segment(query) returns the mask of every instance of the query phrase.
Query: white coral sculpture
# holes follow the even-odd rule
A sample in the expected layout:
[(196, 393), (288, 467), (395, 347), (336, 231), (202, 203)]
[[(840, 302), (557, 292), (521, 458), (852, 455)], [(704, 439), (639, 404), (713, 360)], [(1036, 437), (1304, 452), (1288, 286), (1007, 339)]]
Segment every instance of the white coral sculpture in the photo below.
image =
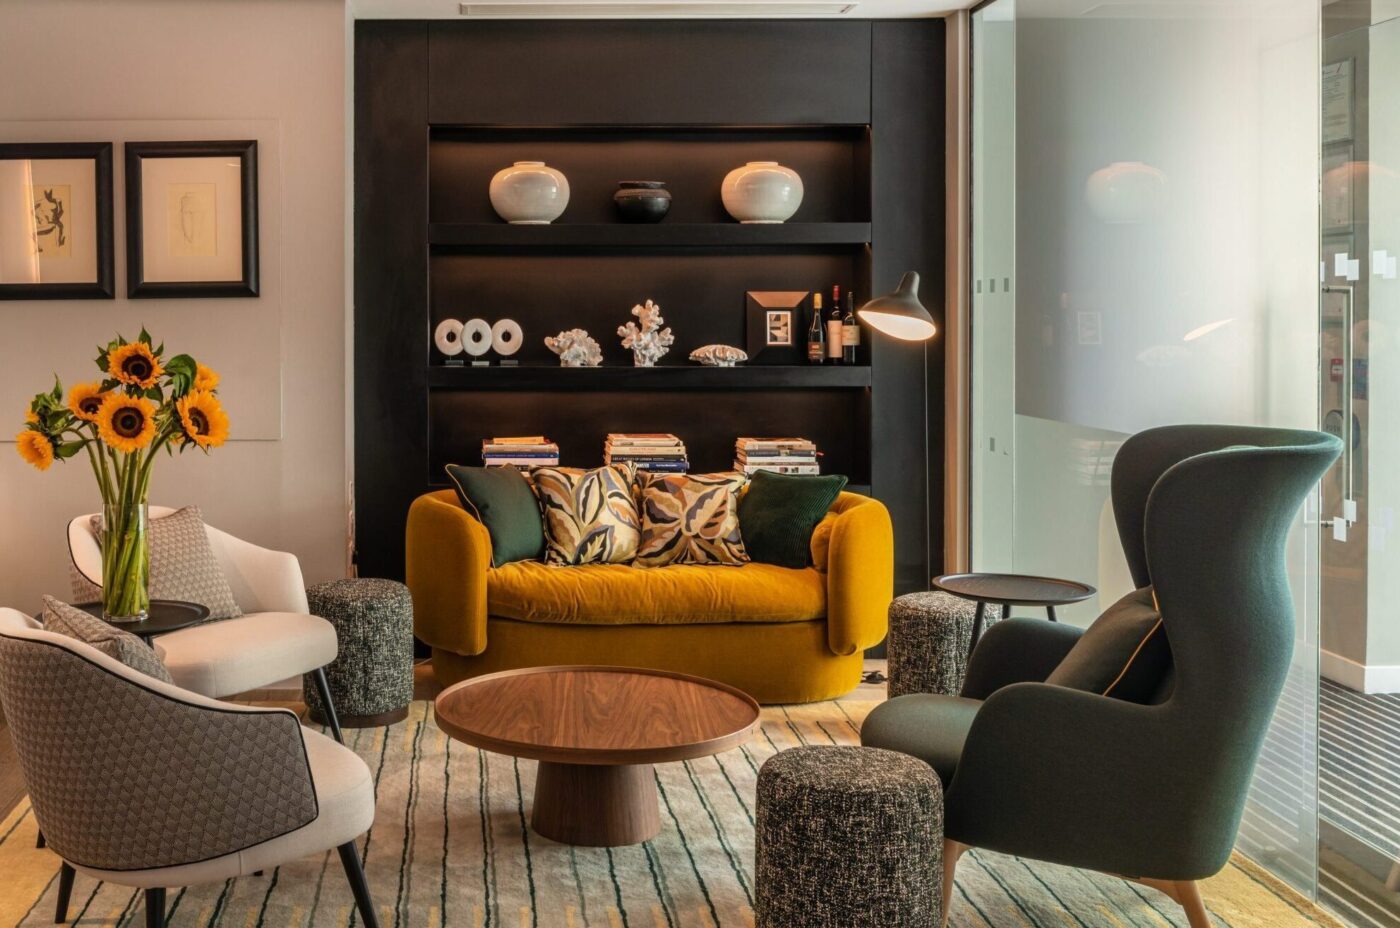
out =
[(597, 367), (601, 364), (602, 356), (600, 345), (583, 329), (575, 328), (544, 339), (546, 346), (559, 357), (561, 366), (574, 368)]
[(617, 334), (623, 337), (622, 346), (633, 350), (635, 367), (653, 367), (656, 361), (666, 354), (675, 340), (670, 327), (662, 328), (664, 321), (659, 307), (649, 298), (644, 305), (635, 305), (630, 312), (642, 323), (629, 322), (618, 328)]

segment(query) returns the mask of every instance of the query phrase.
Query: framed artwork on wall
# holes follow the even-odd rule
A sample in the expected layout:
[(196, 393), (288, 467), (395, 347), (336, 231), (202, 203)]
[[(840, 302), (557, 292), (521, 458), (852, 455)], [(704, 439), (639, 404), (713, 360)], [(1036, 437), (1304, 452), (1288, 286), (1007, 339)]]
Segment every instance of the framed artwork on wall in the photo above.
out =
[(798, 364), (804, 360), (805, 335), (803, 307), (809, 295), (809, 291), (747, 291), (746, 296), (746, 349), (751, 363), (764, 364)]
[(107, 142), (77, 143), (0, 143), (0, 300), (43, 299), (112, 299), (114, 295), (112, 144)]
[(128, 293), (131, 298), (206, 297), (255, 297), (259, 293), (257, 163), (257, 141), (130, 142), (125, 145)]

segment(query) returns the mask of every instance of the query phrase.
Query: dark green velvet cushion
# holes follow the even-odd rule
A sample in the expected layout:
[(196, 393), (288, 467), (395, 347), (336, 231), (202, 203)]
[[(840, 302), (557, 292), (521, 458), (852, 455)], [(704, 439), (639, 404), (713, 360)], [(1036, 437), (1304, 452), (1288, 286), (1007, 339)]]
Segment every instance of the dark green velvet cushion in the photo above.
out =
[(449, 465), (445, 469), (455, 485), (461, 504), (486, 526), (492, 542), (493, 567), (524, 560), (537, 560), (542, 557), (545, 543), (542, 519), (537, 499), (525, 476), (516, 467), (476, 467)]
[(752, 561), (797, 569), (805, 568), (811, 563), (810, 546), (813, 531), (847, 483), (847, 477), (839, 475), (815, 476), (786, 475), (760, 471), (754, 475), (738, 506), (739, 527), (746, 551)]
[(1088, 628), (1061, 662), (1046, 679), (1047, 683), (1105, 695), (1131, 702), (1148, 703), (1159, 693), (1171, 668), (1171, 654), (1161, 617), (1154, 602), (1152, 587), (1145, 587), (1127, 595), (1111, 606)]

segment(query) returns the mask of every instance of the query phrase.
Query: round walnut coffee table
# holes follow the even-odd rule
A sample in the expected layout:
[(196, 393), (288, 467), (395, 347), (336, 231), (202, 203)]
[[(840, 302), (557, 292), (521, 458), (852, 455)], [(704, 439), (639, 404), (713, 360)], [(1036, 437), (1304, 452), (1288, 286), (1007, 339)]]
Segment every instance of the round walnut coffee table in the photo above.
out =
[(645, 669), (589, 666), (557, 666), (506, 671), (466, 680), (444, 690), (435, 701), (436, 724), (453, 738), (488, 751), (538, 761), (531, 826), (538, 834), (567, 845), (620, 846), (642, 843), (659, 833), (661, 822), (653, 765), (699, 758), (733, 749), (747, 740), (758, 725), (760, 708), (750, 696), (732, 687), (698, 677)]

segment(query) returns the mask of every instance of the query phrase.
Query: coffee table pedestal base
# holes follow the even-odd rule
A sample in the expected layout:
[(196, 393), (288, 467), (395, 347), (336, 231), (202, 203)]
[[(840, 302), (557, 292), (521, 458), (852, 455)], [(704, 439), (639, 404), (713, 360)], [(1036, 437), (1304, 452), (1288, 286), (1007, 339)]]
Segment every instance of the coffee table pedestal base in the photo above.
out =
[(542, 836), (564, 844), (601, 847), (625, 846), (645, 842), (660, 832), (660, 817), (654, 770), (651, 765), (596, 765), (552, 763), (540, 761), (538, 765), (531, 823), (533, 830)]

